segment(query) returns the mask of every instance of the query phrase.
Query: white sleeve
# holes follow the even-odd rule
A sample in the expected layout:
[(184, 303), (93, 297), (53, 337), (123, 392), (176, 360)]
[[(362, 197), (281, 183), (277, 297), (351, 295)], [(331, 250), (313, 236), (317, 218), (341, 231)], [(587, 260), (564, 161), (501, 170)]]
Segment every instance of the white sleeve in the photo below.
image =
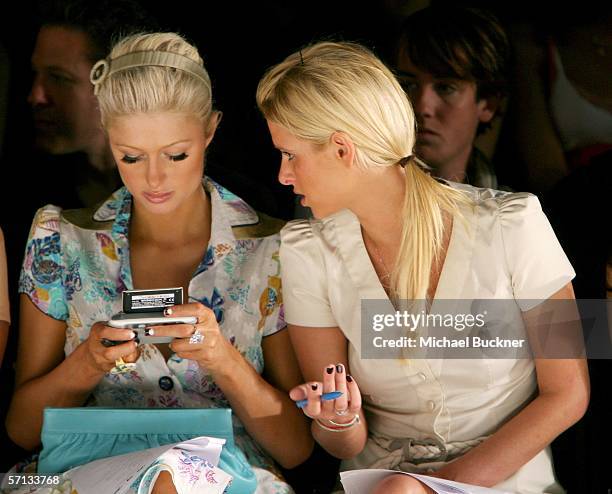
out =
[(575, 277), (575, 273), (535, 195), (524, 193), (514, 193), (503, 197), (500, 202), (499, 214), (503, 244), (515, 298), (522, 311), (529, 310), (551, 296)]
[(309, 220), (297, 220), (287, 224), (281, 232), (281, 243), (280, 254), (285, 320), (288, 324), (312, 327), (335, 327), (337, 323), (330, 306), (328, 294), (328, 282), (326, 268), (321, 250), (318, 244), (319, 240), (314, 234)]

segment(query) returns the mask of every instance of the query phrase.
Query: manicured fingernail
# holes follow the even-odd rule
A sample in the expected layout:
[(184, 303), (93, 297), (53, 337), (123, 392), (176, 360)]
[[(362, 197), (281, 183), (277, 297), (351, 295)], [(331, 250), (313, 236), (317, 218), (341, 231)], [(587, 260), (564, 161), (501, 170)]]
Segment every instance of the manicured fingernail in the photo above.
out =
[(137, 332), (131, 331), (130, 339), (132, 339), (136, 338), (137, 334), (135, 333)]
[(335, 367), (331, 366), (327, 368), (326, 369), (327, 374), (332, 374), (334, 370), (334, 368)]
[(164, 314), (165, 316), (169, 316), (173, 314), (173, 309), (170, 307), (168, 307), (164, 309)]
[(346, 380), (349, 382), (353, 382), (353, 380), (352, 376), (348, 375), (347, 374)]
[(313, 391), (316, 391), (318, 388), (318, 384), (312, 384), (311, 387)]
[(336, 364), (336, 370), (338, 373), (342, 373), (343, 372), (343, 368), (342, 364), (338, 364), (337, 366)]
[(147, 336), (152, 336), (156, 333), (155, 332), (153, 328), (145, 328), (144, 330), (144, 334)]

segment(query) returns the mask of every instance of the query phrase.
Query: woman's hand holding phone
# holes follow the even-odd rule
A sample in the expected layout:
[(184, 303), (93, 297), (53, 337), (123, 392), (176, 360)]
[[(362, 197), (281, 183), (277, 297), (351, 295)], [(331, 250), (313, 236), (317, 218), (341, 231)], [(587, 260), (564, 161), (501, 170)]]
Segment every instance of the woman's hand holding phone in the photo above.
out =
[(200, 303), (189, 303), (166, 308), (163, 314), (152, 316), (148, 314), (121, 314), (105, 323), (99, 322), (93, 326), (89, 337), (98, 342), (94, 361), (107, 372), (114, 367), (116, 359), (121, 358), (127, 363), (136, 361), (139, 355), (137, 345), (148, 343), (170, 343), (170, 347), (179, 357), (196, 361), (200, 366), (212, 374), (231, 373), (232, 362), (244, 358), (236, 349), (221, 333), (214, 312)]
[(166, 317), (160, 313), (152, 317), (148, 314), (120, 314), (106, 322), (97, 322), (92, 326), (88, 339), (84, 342), (89, 358), (88, 360), (94, 369), (105, 373), (110, 372), (125, 372), (117, 366), (136, 362), (140, 355), (138, 345), (146, 343), (168, 343), (173, 340), (173, 336), (161, 337), (156, 337), (148, 333), (153, 325), (175, 325), (185, 323), (197, 323), (197, 317)]
[[(115, 367), (117, 361), (120, 359), (127, 363), (135, 362), (139, 357), (139, 353), (135, 336), (137, 335), (130, 329), (124, 329), (109, 327), (106, 322), (96, 322), (91, 328), (88, 338), (82, 343), (85, 347), (89, 364), (95, 369), (104, 373), (108, 372)], [(113, 341), (115, 344), (111, 346), (105, 345), (103, 341)]]
[[(136, 335), (137, 342), (141, 344), (151, 344), (170, 343), (174, 338), (171, 336), (166, 336), (156, 335), (154, 330), (150, 331), (157, 326), (168, 325), (185, 324), (192, 325), (197, 323), (197, 318), (193, 316), (165, 316), (161, 313), (133, 313), (129, 314), (121, 313), (109, 320), (107, 326), (118, 328), (132, 329)], [(113, 341), (106, 341), (105, 344), (111, 346), (118, 343)]]
[(221, 332), (215, 316), (214, 312), (199, 302), (172, 306), (166, 313), (166, 317), (187, 317), (191, 316), (195, 318), (194, 323), (156, 326), (151, 326), (154, 336), (169, 336), (173, 338), (170, 347), (179, 357), (191, 360), (197, 361), (200, 367), (211, 373), (213, 376), (232, 372), (233, 362), (243, 358), (236, 348), (229, 342)]

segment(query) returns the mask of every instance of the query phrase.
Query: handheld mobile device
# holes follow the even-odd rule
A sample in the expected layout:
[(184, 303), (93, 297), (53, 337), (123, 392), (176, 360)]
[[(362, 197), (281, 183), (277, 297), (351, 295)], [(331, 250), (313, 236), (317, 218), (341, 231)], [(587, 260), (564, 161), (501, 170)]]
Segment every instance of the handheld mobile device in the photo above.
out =
[[(111, 318), (107, 323), (109, 327), (124, 329), (131, 329), (135, 332), (139, 342), (144, 344), (149, 343), (155, 344), (160, 343), (170, 343), (174, 338), (170, 336), (145, 335), (145, 328), (152, 326), (179, 324), (197, 324), (197, 318), (193, 316), (162, 317), (159, 312), (147, 313), (126, 313), (120, 312)], [(113, 346), (126, 342), (104, 339), (102, 343), (106, 346)]]

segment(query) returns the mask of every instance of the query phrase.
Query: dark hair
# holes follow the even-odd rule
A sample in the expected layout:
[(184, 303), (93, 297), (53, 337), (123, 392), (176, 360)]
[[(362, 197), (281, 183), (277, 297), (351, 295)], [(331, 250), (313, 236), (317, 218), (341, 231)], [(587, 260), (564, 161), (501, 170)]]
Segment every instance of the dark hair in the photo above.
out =
[(145, 31), (154, 31), (158, 29), (158, 23), (146, 10), (141, 3), (134, 0), (56, 0), (48, 2), (43, 2), (40, 7), (39, 26), (59, 26), (79, 31), (88, 36), (90, 43), (90, 50), (89, 57), (93, 63), (107, 56), (115, 42), (127, 35)]
[(403, 55), (407, 55), (415, 66), (438, 77), (459, 79), (475, 82), (477, 88), (476, 99), (505, 95), (508, 90), (507, 86), (510, 54), (510, 46), (506, 33), (495, 16), (489, 12), (465, 7), (445, 5), (425, 8), (409, 16), (402, 25), (396, 51), (396, 60)]

